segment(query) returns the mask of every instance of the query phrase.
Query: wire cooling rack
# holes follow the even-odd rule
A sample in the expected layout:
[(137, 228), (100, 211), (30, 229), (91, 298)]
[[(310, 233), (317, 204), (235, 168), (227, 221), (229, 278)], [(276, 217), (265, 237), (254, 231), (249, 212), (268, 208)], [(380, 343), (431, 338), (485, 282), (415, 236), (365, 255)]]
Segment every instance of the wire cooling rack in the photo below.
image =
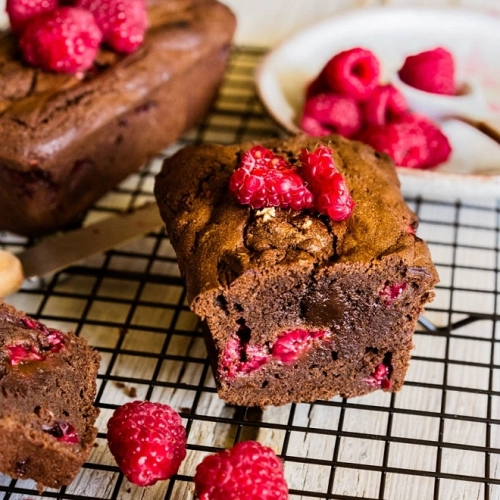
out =
[[(102, 356), (96, 404), (100, 409), (98, 438), (90, 458), (72, 484), (60, 490), (45, 490), (43, 498), (74, 499), (194, 499), (192, 479), (196, 466), (206, 455), (241, 440), (255, 439), (271, 447), (283, 458), (291, 499), (350, 499), (355, 498), (405, 500), (500, 499), (500, 208), (498, 202), (462, 203), (411, 198), (407, 200), (422, 220), (418, 234), (428, 241), (441, 278), (436, 297), (421, 320), (414, 338), (416, 346), (404, 388), (396, 395), (378, 391), (367, 396), (346, 400), (340, 398), (308, 404), (295, 404), (262, 410), (226, 406), (217, 396), (197, 320), (189, 310), (174, 253), (164, 232), (151, 233), (142, 239), (74, 266), (8, 298), (8, 302), (56, 328), (72, 329), (98, 349)], [(136, 399), (147, 399), (169, 403), (180, 412), (188, 431), (188, 455), (175, 478), (145, 489), (134, 486), (121, 475), (107, 447), (105, 437), (106, 422), (117, 406)], [(205, 122), (164, 153), (168, 156), (184, 144), (210, 141), (224, 143), (280, 135), (257, 101), (253, 85), (253, 72), (263, 54), (260, 50), (235, 49), (218, 101)], [(159, 156), (100, 201), (87, 217), (92, 221), (153, 199), (154, 175), (159, 171), (163, 156)], [(0, 475), (0, 498), (12, 500), (38, 497), (35, 482), (16, 480)], [(16, 251), (31, 242), (5, 233), (0, 238), (3, 247)]]

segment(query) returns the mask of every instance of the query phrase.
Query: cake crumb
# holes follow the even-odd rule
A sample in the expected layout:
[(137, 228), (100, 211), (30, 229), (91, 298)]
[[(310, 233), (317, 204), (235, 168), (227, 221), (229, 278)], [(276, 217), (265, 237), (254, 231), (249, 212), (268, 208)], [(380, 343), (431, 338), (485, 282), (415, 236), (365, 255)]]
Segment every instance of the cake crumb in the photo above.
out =
[(271, 220), (276, 216), (276, 212), (275, 207), (267, 207), (256, 211), (256, 216), (262, 216), (263, 218), (263, 222), (267, 222)]
[(119, 381), (115, 381), (114, 383), (117, 388), (122, 389), (125, 395), (131, 398), (133, 398), (137, 397), (137, 389), (136, 387), (132, 387), (126, 386), (128, 385), (124, 383)]

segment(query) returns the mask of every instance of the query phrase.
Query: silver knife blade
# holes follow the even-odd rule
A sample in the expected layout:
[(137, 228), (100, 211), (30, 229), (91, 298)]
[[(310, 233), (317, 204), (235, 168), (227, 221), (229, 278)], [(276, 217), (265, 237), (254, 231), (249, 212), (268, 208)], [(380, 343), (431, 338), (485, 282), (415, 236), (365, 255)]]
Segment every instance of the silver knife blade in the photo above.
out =
[(44, 276), (61, 270), (86, 258), (118, 246), (162, 227), (164, 223), (161, 218), (156, 203), (151, 203), (133, 211), (111, 216), (101, 221), (83, 228), (67, 232), (48, 238), (33, 246), (16, 254), (6, 251), (0, 250), (0, 297), (4, 297), (18, 290), (24, 279), (31, 279)]
[(101, 253), (147, 233), (162, 227), (163, 223), (156, 203), (150, 203), (131, 212), (121, 213), (80, 229), (72, 230), (42, 241), (34, 246), (15, 255), (21, 261), (25, 278), (39, 277), (59, 271), (73, 264), (96, 254)]

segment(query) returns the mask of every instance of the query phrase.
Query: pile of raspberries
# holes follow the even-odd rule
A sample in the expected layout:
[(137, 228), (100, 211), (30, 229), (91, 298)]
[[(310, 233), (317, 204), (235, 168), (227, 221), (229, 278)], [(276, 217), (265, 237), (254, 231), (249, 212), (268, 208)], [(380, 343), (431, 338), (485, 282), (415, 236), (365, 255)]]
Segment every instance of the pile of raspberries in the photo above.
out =
[(31, 65), (45, 70), (63, 73), (78, 73), (89, 69), (93, 64), (102, 43), (116, 52), (127, 54), (134, 52), (143, 42), (147, 26), (146, 0), (7, 0), (6, 9), (12, 30), (19, 38), (19, 46), (24, 60)]
[[(410, 110), (403, 95), (392, 84), (380, 84), (380, 62), (370, 50), (357, 47), (338, 53), (332, 57), (306, 89), (306, 97), (300, 120), (300, 128), (309, 135), (319, 137), (335, 133), (367, 143), (377, 150), (388, 154), (398, 166), (424, 169), (434, 167), (446, 161), (451, 153), (450, 143), (439, 127), (427, 117), (415, 113)], [(452, 95), (456, 93), (454, 61), (451, 52), (439, 47), (406, 58), (399, 72), (400, 79), (409, 85), (424, 91), (440, 94)]]
[[(117, 408), (108, 422), (107, 437), (109, 448), (123, 474), (133, 483), (142, 486), (150, 486), (159, 481), (168, 479), (177, 473), (186, 456), (186, 430), (177, 411), (168, 405), (156, 402), (144, 401), (134, 401)], [(288, 500), (288, 487), (284, 474), (283, 463), (272, 449), (255, 441), (244, 441), (236, 444), (231, 448), (208, 455), (198, 464), (194, 477), (195, 490), (198, 500)]]
[(230, 177), (229, 188), (239, 203), (257, 209), (270, 207), (287, 208), (294, 210), (312, 210), (327, 216), (334, 221), (341, 221), (350, 217), (355, 205), (343, 176), (338, 170), (333, 157), (332, 149), (320, 144), (311, 152), (304, 148), (299, 155), (300, 166), (293, 164), (286, 158), (277, 154), (261, 145), (255, 145), (249, 150), (243, 153), (238, 166)]

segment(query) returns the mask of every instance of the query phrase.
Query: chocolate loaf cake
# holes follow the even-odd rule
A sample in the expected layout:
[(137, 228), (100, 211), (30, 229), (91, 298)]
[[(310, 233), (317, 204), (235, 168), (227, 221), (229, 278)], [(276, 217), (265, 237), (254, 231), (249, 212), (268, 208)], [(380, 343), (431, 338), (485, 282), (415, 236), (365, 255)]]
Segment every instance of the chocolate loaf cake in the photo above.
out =
[(155, 194), (186, 285), (191, 308), (204, 322), (206, 343), (220, 397), (233, 405), (263, 406), (326, 399), (338, 394), (345, 397), (359, 396), (377, 389), (396, 391), (401, 388), (409, 362), (415, 325), (425, 303), (433, 298), (433, 288), (438, 278), (426, 244), (416, 236), (417, 218), (404, 202), (392, 160), (368, 146), (336, 136), (321, 138), (296, 137), (285, 141), (270, 140), (261, 144), (293, 165), (297, 163), (303, 149), (312, 150), (320, 143), (329, 147), (332, 159), (345, 180), (355, 205), (350, 217), (338, 222), (310, 210), (293, 210), (289, 208), (265, 208), (258, 210), (239, 204), (228, 188), (230, 177), (252, 143), (230, 146), (208, 145), (187, 147), (165, 162), (156, 180)]
[(148, 0), (149, 27), (144, 43), (135, 53), (125, 56), (109, 50), (101, 50), (93, 67), (82, 75), (55, 74), (31, 67), (22, 62), (16, 39), (10, 31), (0, 33), (0, 131), (3, 140), (0, 155), (0, 229), (26, 235), (38, 235), (63, 228), (78, 222), (93, 203), (127, 176), (141, 167), (146, 160), (177, 139), (183, 132), (192, 127), (205, 115), (214, 99), (224, 73), (235, 25), (234, 15), (226, 7), (214, 0)]
[(0, 450), (0, 471), (15, 478), (32, 479), (38, 482), (40, 490), (44, 487), (58, 488), (71, 482), (88, 457), (97, 433), (94, 423), (99, 412), (93, 405), (96, 392), (96, 377), (100, 359), (98, 353), (89, 347), (84, 339), (47, 327), (41, 323), (17, 311), (11, 306), (0, 301)]

